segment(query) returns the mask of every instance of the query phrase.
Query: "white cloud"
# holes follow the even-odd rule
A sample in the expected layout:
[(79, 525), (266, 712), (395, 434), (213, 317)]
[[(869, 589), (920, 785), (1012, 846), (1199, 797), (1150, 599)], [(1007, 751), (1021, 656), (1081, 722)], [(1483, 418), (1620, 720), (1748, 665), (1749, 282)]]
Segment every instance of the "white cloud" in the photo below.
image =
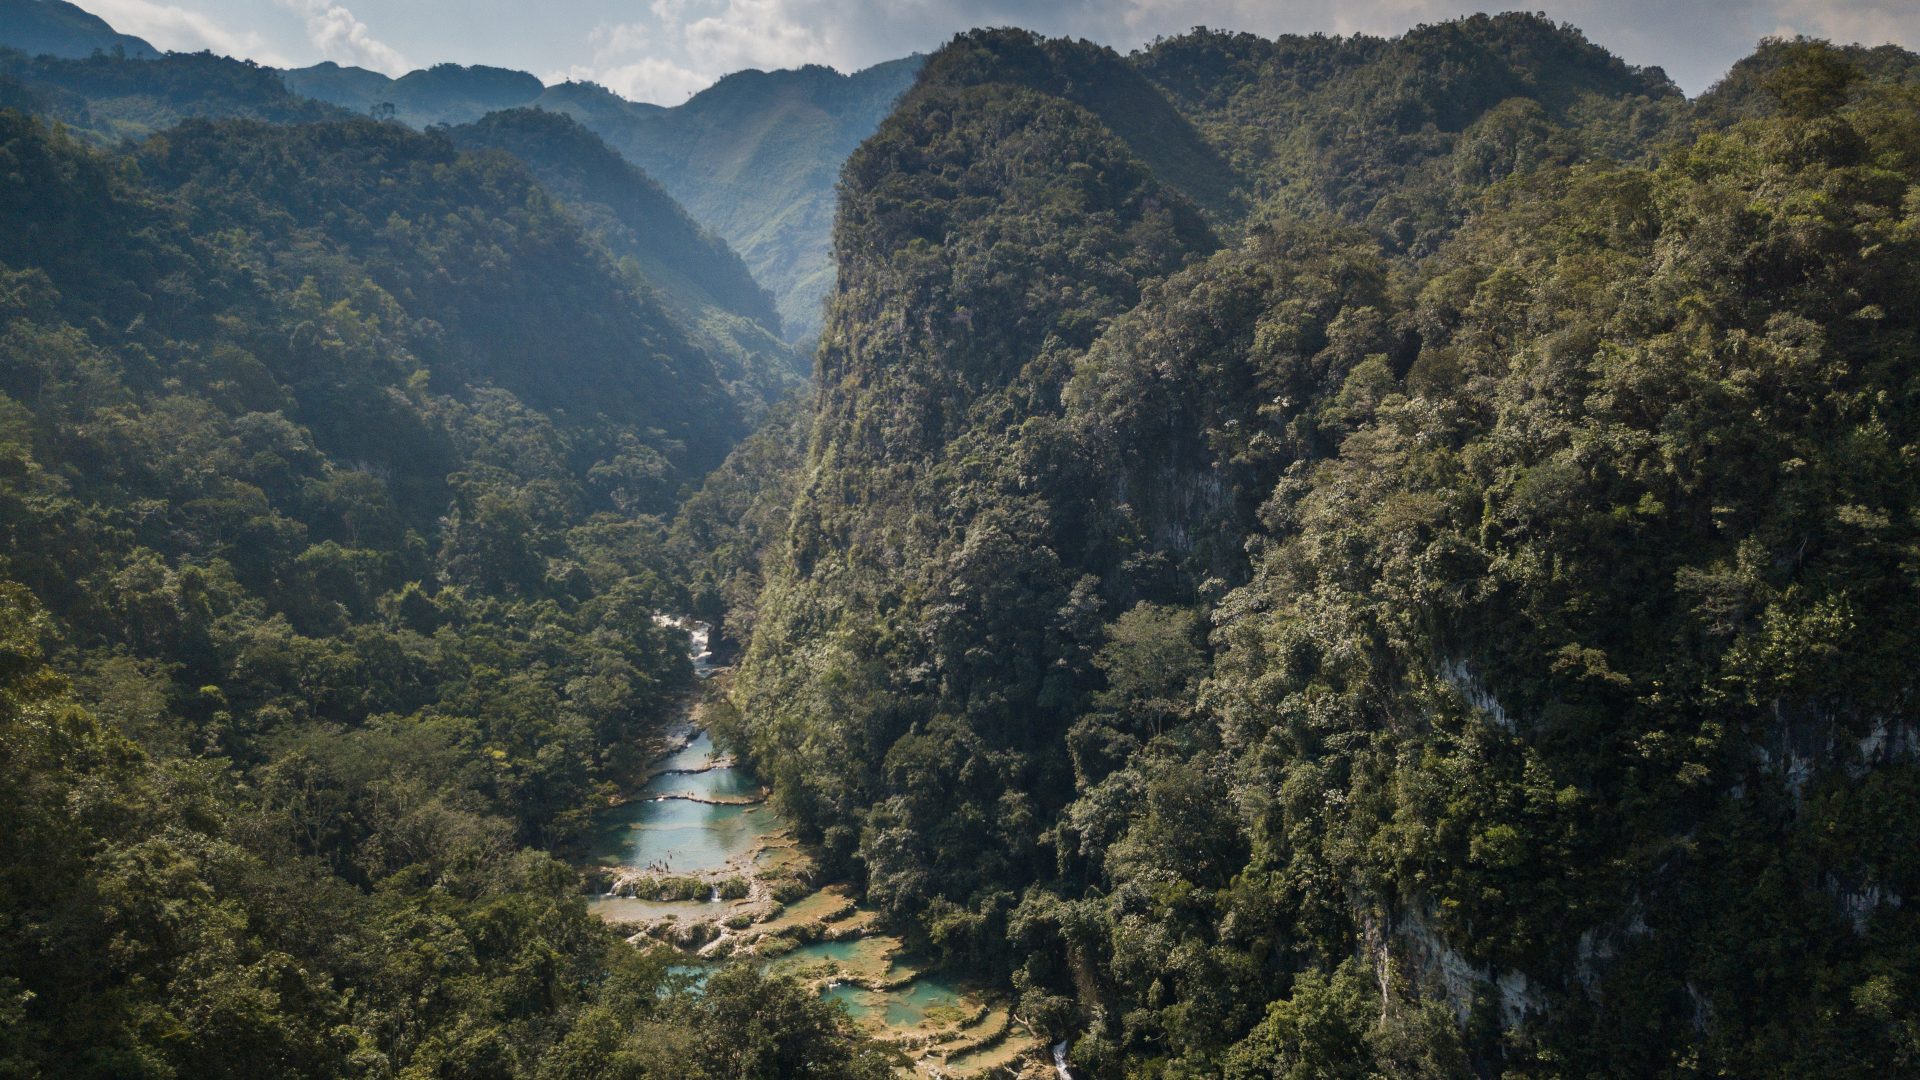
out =
[[(810, 27), (809, 21), (792, 17), (789, 0), (728, 0), (725, 9), (687, 24), (684, 32), (690, 54), (724, 69), (793, 67), (835, 56), (830, 29), (825, 33)], [(824, 21), (812, 23), (812, 27), (829, 28), (832, 23)]]
[(689, 0), (651, 0), (650, 9), (656, 18), (669, 25), (677, 25), (683, 21), (684, 13)]
[(714, 81), (713, 77), (694, 71), (662, 57), (645, 57), (629, 63), (606, 65), (576, 65), (565, 71), (549, 74), (544, 79), (549, 85), (564, 80), (587, 81), (597, 83), (630, 100), (669, 104), (677, 104)]
[(304, 16), (307, 38), (323, 58), (346, 64), (363, 67), (398, 76), (410, 68), (400, 51), (373, 36), (368, 26), (344, 6), (325, 0), (281, 0), (282, 5)]
[(598, 25), (588, 36), (592, 63), (569, 67), (564, 77), (596, 82), (630, 99), (674, 105), (728, 73), (745, 68), (780, 68), (835, 60), (831, 40), (794, 16), (794, 0), (706, 0), (651, 0), (652, 20)]
[(667, 34), (641, 23), (600, 24), (589, 35), (588, 40), (593, 49), (593, 59), (596, 64), (638, 54), (672, 49), (673, 45)]
[(1826, 38), (1845, 44), (1857, 43), (1872, 46), (1891, 42), (1913, 44), (1920, 41), (1920, 7), (1911, 0), (1786, 0), (1781, 6), (1776, 32), (1784, 36), (1798, 34)]
[[(593, 52), (591, 64), (573, 66), (557, 76), (548, 76), (549, 84), (559, 78), (595, 82), (631, 100), (676, 104), (714, 81), (718, 73), (693, 70), (672, 57), (681, 54), (684, 34), (668, 13), (667, 25), (656, 28), (641, 23), (603, 24), (591, 31), (588, 40)], [(684, 7), (685, 0), (654, 0), (654, 11)]]
[(254, 32), (237, 32), (224, 27), (202, 12), (149, 0), (88, 0), (87, 9), (104, 19), (118, 31), (143, 38), (162, 50), (192, 52), (207, 50), (226, 56), (251, 59), (273, 66), (287, 66), (289, 62), (283, 57), (267, 49), (261, 36)]

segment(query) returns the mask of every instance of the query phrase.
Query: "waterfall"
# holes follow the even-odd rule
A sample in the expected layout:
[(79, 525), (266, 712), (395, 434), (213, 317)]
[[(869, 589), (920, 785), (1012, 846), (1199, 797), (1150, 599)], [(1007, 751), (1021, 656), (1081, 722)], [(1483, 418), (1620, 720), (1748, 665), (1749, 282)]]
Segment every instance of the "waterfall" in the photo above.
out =
[(711, 676), (714, 670), (712, 647), (712, 626), (708, 623), (694, 620), (685, 616), (671, 616), (655, 612), (653, 619), (656, 625), (675, 628), (686, 634), (688, 639), (688, 654), (698, 678), (704, 679)]

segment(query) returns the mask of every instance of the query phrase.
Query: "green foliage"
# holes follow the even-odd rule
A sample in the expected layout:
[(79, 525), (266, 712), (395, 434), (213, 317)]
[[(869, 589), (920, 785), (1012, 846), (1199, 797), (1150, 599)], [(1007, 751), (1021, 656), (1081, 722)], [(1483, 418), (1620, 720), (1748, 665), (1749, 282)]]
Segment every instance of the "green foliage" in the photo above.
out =
[(1508, 12), (1421, 26), (1398, 38), (1285, 36), (1273, 40), (1206, 30), (1156, 42), (1135, 60), (1143, 75), (1160, 87), (1240, 174), (1263, 213), (1305, 217), (1332, 215), (1366, 227), (1390, 250), (1429, 255), (1459, 221), (1475, 192), (1517, 170), (1590, 158), (1632, 159), (1642, 155), (1684, 116), (1685, 100), (1658, 69), (1633, 69), (1571, 29), (1532, 15)]
[[(37, 55), (31, 47), (23, 53), (0, 47), (0, 75), (31, 88), (36, 96), (35, 110), (55, 117), (75, 132), (104, 144), (143, 137), (192, 116), (213, 119), (251, 118), (286, 123), (342, 119), (351, 114), (289, 92), (277, 70), (208, 53), (172, 53), (153, 58), (138, 58), (138, 49), (122, 54), (110, 49), (67, 58), (65, 54)], [(22, 41), (0, 30), (0, 43)]]
[[(528, 163), (545, 187), (565, 201), (617, 258), (633, 258), (645, 279), (668, 292), (684, 309), (716, 309), (757, 324), (776, 336), (780, 325), (770, 296), (752, 280), (738, 254), (700, 228), (658, 184), (621, 158), (592, 133), (565, 115), (533, 109), (515, 109), (493, 113), (447, 133), (459, 146), (500, 149)], [(761, 346), (789, 367), (788, 354), (775, 343)], [(787, 383), (772, 381), (768, 393), (776, 395)], [(784, 376), (787, 371), (774, 370), (761, 378)]]
[(993, 84), (1020, 87), (1075, 103), (1096, 115), (1104, 126), (1159, 178), (1210, 212), (1224, 217), (1245, 211), (1235, 196), (1236, 177), (1214, 148), (1139, 69), (1112, 51), (1083, 40), (1050, 39), (1018, 29), (991, 29), (962, 34), (931, 58), (921, 74), (923, 82), (955, 87)]
[(1505, 15), (1424, 27), (1393, 41), (1192, 34), (1130, 59), (1233, 170), (1256, 210), (1222, 251), (1177, 192), (1187, 183), (1075, 73), (1112, 66), (1097, 50), (1003, 32), (959, 38), (848, 166), (837, 245), (842, 272), (821, 353), (817, 412), (803, 464), (769, 482), (792, 507), (783, 540), (755, 548), (764, 583), (734, 693), (741, 739), (787, 808), (868, 892), (949, 960), (1012, 981), (1025, 1016), (1074, 1041), (1075, 1061), (1112, 1075), (1881, 1075), (1914, 1065), (1914, 864), (1896, 821), (1911, 798), (1916, 538), (1913, 277), (1920, 139), (1905, 55), (1775, 42), (1697, 109), (1562, 26)]
[(1699, 99), (1697, 112), (1702, 125), (1720, 129), (1735, 122), (1789, 113), (1804, 118), (1833, 110), (1851, 100), (1900, 92), (1901, 84), (1911, 84), (1916, 74), (1916, 55), (1893, 44), (1870, 48), (1859, 45), (1839, 45), (1806, 38), (1764, 38), (1754, 53), (1736, 63), (1726, 76)]
[[(0, 1074), (27, 1076), (567, 1076), (604, 1043), (625, 1055), (616, 1074), (673, 1077), (707, 1005), (585, 911), (577, 873), (536, 848), (566, 851), (666, 717), (689, 676), (682, 642), (653, 616), (684, 604), (664, 521), (680, 481), (719, 458), (739, 420), (710, 362), (517, 163), (385, 124), (186, 123), (112, 158), (14, 111), (0, 112), (0, 165), (12, 192), (0, 215), (0, 688)], [(735, 1027), (699, 1035), (711, 1061), (838, 1061), (826, 1075), (874, 1076), (871, 1047), (840, 1017), (796, 1005), (787, 986), (784, 1010), (751, 1032)]]
[(1451, 1018), (1434, 1006), (1416, 1007), (1383, 992), (1375, 977), (1350, 958), (1327, 977), (1314, 970), (1301, 973), (1287, 998), (1273, 1002), (1261, 1023), (1226, 1055), (1223, 1074), (1236, 1080), (1262, 1078), (1293, 1080), (1330, 1080), (1373, 1077), (1440, 1078), (1467, 1074), (1469, 1066), (1456, 1041)]
[(740, 71), (727, 76), (678, 105), (667, 108), (629, 102), (592, 83), (567, 83), (551, 87), (534, 102), (538, 107), (572, 116), (661, 183), (698, 221), (737, 250), (756, 279), (774, 295), (781, 327), (792, 342), (811, 343), (821, 331), (826, 299), (836, 280), (832, 244), (839, 169), (855, 148), (876, 129), (914, 80), (922, 59), (915, 55), (846, 75), (816, 64), (785, 71)]
[(790, 977), (767, 977), (742, 964), (718, 971), (707, 980), (703, 994), (683, 999), (673, 1037), (687, 1040), (671, 1046), (673, 1055), (642, 1076), (685, 1077), (689, 1080), (772, 1080), (800, 1076), (834, 1080), (886, 1080), (907, 1064), (901, 1053), (857, 1034), (841, 1006), (823, 1000), (816, 992)]
[[(460, 760), (417, 728), (391, 734), (389, 742), (318, 733), (244, 780), (216, 761), (153, 760), (88, 713), (39, 656), (53, 622), (22, 587), (8, 583), (0, 592), (0, 786), (6, 801), (0, 823), (9, 858), (0, 886), (6, 928), (0, 970), (11, 1016), (0, 1042), (0, 1065), (9, 1075), (250, 1076), (267, 1063), (284, 1075), (528, 1075), (580, 1010), (596, 1006), (637, 1021), (653, 1012), (663, 967), (647, 964), (584, 912), (569, 872), (543, 855), (513, 850), (505, 823), (487, 815), (483, 801), (419, 770), (438, 752), (447, 766)], [(388, 857), (375, 889), (358, 889), (328, 867), (332, 859)], [(648, 989), (641, 995), (602, 999), (597, 986), (622, 969)]]
[(1196, 644), (1200, 620), (1192, 611), (1159, 607), (1143, 601), (1117, 618), (1108, 629), (1108, 642), (1095, 654), (1093, 662), (1105, 677), (1106, 688), (1092, 696), (1094, 706), (1146, 723), (1157, 736), (1166, 721), (1180, 719), (1204, 669), (1206, 658)]

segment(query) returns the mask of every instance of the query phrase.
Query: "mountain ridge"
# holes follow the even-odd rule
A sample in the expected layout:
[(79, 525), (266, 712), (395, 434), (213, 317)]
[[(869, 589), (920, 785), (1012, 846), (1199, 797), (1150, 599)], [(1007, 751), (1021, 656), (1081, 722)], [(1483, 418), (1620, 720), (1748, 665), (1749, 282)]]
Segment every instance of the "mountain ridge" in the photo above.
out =
[[(675, 318), (708, 354), (721, 359), (731, 394), (754, 416), (805, 378), (803, 358), (780, 337), (778, 317), (770, 300), (727, 245), (697, 225), (664, 190), (595, 135), (559, 114), (498, 111), (458, 130), (439, 128), (473, 147), (496, 149), (525, 158), (622, 265), (676, 310)], [(79, 61), (0, 51), (0, 75), (22, 87), (24, 108), (55, 117), (96, 142), (148, 138), (163, 128), (194, 118), (247, 118), (287, 124), (368, 119), (367, 115), (291, 92), (274, 70), (205, 54), (172, 54), (147, 61), (97, 55)]]
[[(1909, 53), (1770, 41), (1700, 103), (1543, 17), (1471, 16), (1385, 39), (1190, 34), (1131, 56), (1232, 170), (1246, 210), (1216, 244), (1175, 229), (1156, 260), (1125, 261), (1109, 245), (1197, 180), (1108, 124), (1073, 71), (1113, 62), (1090, 45), (1001, 30), (960, 35), (847, 165), (836, 238), (840, 275), (822, 343), (815, 417), (765, 490), (792, 503), (783, 536), (755, 521), (748, 552), (709, 571), (732, 587), (725, 624), (749, 628), (723, 734), (773, 781), (775, 801), (878, 908), (916, 927), (946, 964), (1015, 986), (1020, 1009), (1095, 1075), (1781, 1075), (1899, 1071), (1918, 986), (1879, 973), (1910, 967), (1919, 866), (1903, 841), (1860, 843), (1854, 830), (1920, 798), (1911, 675), (1897, 658), (1914, 615), (1913, 544), (1913, 321), (1886, 305), (1910, 285), (1920, 158)], [(718, 498), (738, 503), (742, 461), (722, 470)]]
[(83, 59), (97, 52), (122, 55), (137, 59), (150, 59), (162, 54), (144, 39), (116, 31), (103, 19), (65, 0), (0, 0), (0, 39), (32, 55), (46, 54), (71, 59)]
[(845, 74), (821, 65), (776, 71), (745, 69), (727, 75), (676, 106), (631, 102), (594, 83), (568, 82), (542, 88), (532, 76), (496, 69), (443, 64), (396, 78), (328, 63), (286, 72), (288, 86), (297, 92), (360, 112), (392, 106), (394, 118), (418, 127), (468, 123), (502, 108), (535, 107), (562, 113), (586, 125), (663, 186), (705, 226), (738, 250), (759, 281), (775, 294), (788, 339), (804, 343), (816, 336), (831, 273), (829, 242), (834, 184), (843, 159), (874, 127), (917, 70), (921, 58), (907, 57)]
[[(1391, 37), (1191, 32), (1134, 52), (996, 27), (862, 80), (819, 67), (722, 79), (691, 111), (630, 107), (599, 86), (532, 87), (523, 73), (444, 66), (396, 80), (319, 68), (354, 107), (299, 96), (279, 72), (207, 55), (0, 58), (0, 705), (0, 1075), (413, 1077), (882, 1080), (914, 1066), (990, 1076), (1271, 1077), (1906, 1076), (1920, 1053), (1920, 311), (1920, 55), (1770, 38), (1698, 99), (1546, 16), (1510, 13), (1423, 24)], [(648, 803), (661, 754), (688, 752), (688, 723), (766, 788), (756, 804)], [(687, 821), (638, 810), (686, 809), (704, 840), (746, 821), (768, 841), (714, 876), (608, 873)], [(829, 278), (793, 279), (779, 298), (650, 168), (707, 192), (755, 258), (819, 259), (820, 192), (832, 189)], [(832, 284), (808, 392), (782, 316), (822, 279)]]
[[(396, 76), (330, 61), (279, 72), (280, 81), (295, 95), (351, 113), (397, 120), (417, 128), (474, 123), (492, 112), (531, 106), (561, 112), (585, 124), (673, 195), (707, 229), (738, 250), (757, 280), (775, 295), (782, 332), (791, 343), (806, 348), (817, 336), (832, 273), (830, 242), (835, 181), (846, 154), (875, 127), (922, 61), (915, 55), (844, 74), (820, 65), (780, 71), (749, 69), (731, 73), (678, 106), (666, 107), (626, 100), (592, 83), (563, 83), (549, 87), (527, 72), (483, 65), (437, 64)], [(0, 46), (13, 41), (33, 51), (43, 32), (32, 16), (70, 7), (63, 0), (5, 0), (24, 15), (13, 24), (0, 23)], [(112, 53), (111, 26), (74, 8), (91, 37), (58, 53), (82, 61), (99, 49)], [(151, 111), (116, 105), (122, 125), (108, 135), (138, 135), (157, 126)], [(141, 42), (128, 53), (174, 66), (218, 63), (211, 55), (193, 62), (184, 54), (161, 54)], [(240, 99), (216, 115), (247, 115), (250, 104)], [(67, 114), (87, 122), (79, 105), (68, 105)], [(99, 91), (98, 78), (82, 95)]]

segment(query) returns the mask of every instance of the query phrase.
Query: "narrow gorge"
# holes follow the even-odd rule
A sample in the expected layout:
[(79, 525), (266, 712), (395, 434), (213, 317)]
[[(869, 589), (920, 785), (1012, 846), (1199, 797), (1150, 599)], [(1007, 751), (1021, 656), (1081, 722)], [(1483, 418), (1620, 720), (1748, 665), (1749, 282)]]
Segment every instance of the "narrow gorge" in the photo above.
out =
[[(1355, 0), (1338, 17), (1391, 33), (1316, 33), (1305, 5), (1216, 4), (1251, 29), (1190, 27), (1196, 6), (1107, 0), (1015, 7), (1045, 28), (976, 27), (977, 5), (672, 0), (611, 11), (573, 0), (433, 20), (427, 4), (0, 1), (0, 1080), (1333, 1080), (1792, 1079), (1920, 1076), (1920, 89), (1920, 19), (1879, 0), (1577, 5), (1594, 36), (1544, 13), (1467, 14), (1406, 26), (1418, 4)], [(435, 53), (548, 70), (348, 54), (390, 30)], [(233, 57), (178, 44), (245, 10)], [(1906, 43), (1826, 41), (1839, 27)]]

